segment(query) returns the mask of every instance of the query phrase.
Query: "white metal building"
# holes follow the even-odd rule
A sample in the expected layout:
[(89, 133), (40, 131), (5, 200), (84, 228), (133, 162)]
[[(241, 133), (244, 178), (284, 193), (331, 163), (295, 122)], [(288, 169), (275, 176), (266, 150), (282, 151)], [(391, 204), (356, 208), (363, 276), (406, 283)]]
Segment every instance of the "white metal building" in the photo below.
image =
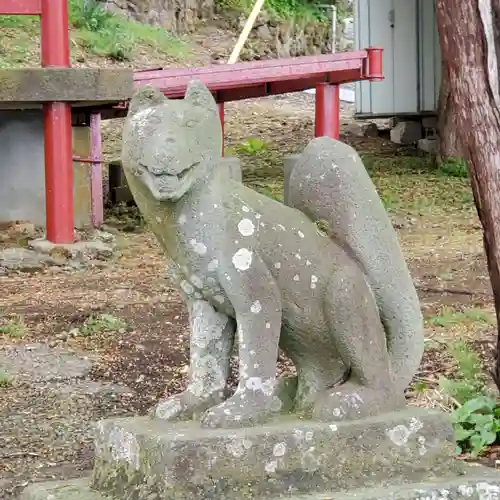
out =
[(398, 116), (421, 116), (435, 114), (437, 107), (441, 70), (441, 61), (436, 19), (435, 0), (355, 0), (355, 35), (357, 48), (365, 48), (371, 46), (383, 47), (383, 69), (385, 80), (381, 82), (357, 82), (356, 87), (356, 118), (378, 118)]

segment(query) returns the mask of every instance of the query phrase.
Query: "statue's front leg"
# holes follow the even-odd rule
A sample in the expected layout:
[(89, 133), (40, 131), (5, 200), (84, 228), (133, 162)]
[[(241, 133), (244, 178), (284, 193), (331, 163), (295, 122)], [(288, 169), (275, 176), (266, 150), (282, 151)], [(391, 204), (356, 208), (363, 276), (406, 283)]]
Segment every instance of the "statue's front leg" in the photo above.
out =
[(245, 261), (240, 263), (237, 257), (232, 259), (226, 269), (221, 269), (220, 280), (228, 298), (231, 302), (236, 314), (239, 354), (239, 384), (235, 394), (221, 404), (208, 410), (202, 417), (202, 424), (206, 427), (243, 427), (263, 423), (274, 413), (281, 409), (281, 401), (276, 395), (276, 366), (282, 315), (280, 291), (264, 263), (256, 254), (246, 250)]
[(190, 340), (190, 361), (189, 382), (186, 390), (159, 402), (154, 413), (156, 418), (171, 420), (197, 418), (207, 409), (222, 402), (227, 396), (227, 382), (230, 372), (230, 358), (234, 343), (235, 325), (233, 320), (215, 310), (207, 301), (198, 299), (189, 299), (188, 306), (191, 333)]

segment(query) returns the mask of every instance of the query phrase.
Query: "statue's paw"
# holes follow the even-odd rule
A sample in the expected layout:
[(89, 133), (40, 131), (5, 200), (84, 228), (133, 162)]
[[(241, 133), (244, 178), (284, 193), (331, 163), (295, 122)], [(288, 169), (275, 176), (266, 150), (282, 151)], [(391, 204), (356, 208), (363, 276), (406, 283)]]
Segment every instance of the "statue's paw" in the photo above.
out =
[(201, 423), (202, 427), (211, 428), (234, 428), (249, 427), (265, 423), (273, 414), (279, 412), (281, 408), (281, 401), (275, 396), (259, 397), (243, 396), (237, 393), (226, 401), (221, 404), (210, 409), (202, 416)]
[(171, 421), (176, 420), (186, 420), (196, 418), (200, 416), (209, 408), (222, 402), (225, 396), (225, 391), (219, 389), (211, 391), (207, 390), (206, 394), (200, 397), (196, 396), (190, 391), (188, 386), (187, 390), (179, 394), (172, 396), (160, 401), (154, 409), (152, 413), (153, 418)]
[(332, 389), (319, 396), (315, 403), (313, 413), (313, 419), (323, 421), (336, 421), (355, 420), (399, 409), (405, 406), (405, 400), (404, 395), (395, 394), (389, 389), (380, 389), (363, 386), (351, 382), (347, 382), (341, 386)]

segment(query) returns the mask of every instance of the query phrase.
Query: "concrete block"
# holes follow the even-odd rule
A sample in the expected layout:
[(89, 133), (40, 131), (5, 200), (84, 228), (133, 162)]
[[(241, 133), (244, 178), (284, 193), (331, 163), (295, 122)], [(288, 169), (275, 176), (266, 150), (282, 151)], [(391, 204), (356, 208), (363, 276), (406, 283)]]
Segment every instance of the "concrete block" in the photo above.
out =
[(430, 154), (437, 154), (437, 147), (438, 143), (437, 138), (431, 137), (427, 138), (419, 139), (418, 144), (418, 148), (421, 150), (426, 152)]
[(395, 481), (419, 481), (461, 470), (462, 463), (451, 459), (455, 446), (451, 425), (446, 414), (415, 409), (408, 409), (371, 418), (335, 424), (307, 421), (284, 417), (261, 427), (237, 429), (204, 429), (196, 422), (170, 423), (145, 417), (102, 421), (97, 425), (95, 465), (91, 485), (94, 489), (117, 498), (130, 498), (130, 492), (136, 492), (134, 499), (143, 500), (151, 498), (196, 500), (215, 499), (224, 500), (268, 497), (293, 491), (304, 493), (355, 488)]
[(300, 155), (296, 154), (288, 155), (283, 158), (284, 178), (284, 205), (288, 205), (289, 198), (289, 194), (290, 178), (293, 168)]
[(241, 162), (239, 158), (235, 157), (229, 157), (223, 157), (221, 160), (223, 168), (227, 168), (229, 177), (238, 182), (242, 182), (242, 175)]
[(421, 123), (416, 121), (406, 121), (400, 122), (390, 131), (390, 137), (392, 142), (399, 144), (413, 144), (418, 142), (422, 137), (423, 132)]
[(379, 136), (379, 130), (377, 124), (372, 122), (370, 122), (362, 125), (361, 129), (363, 137), (370, 137), (374, 138)]
[(22, 68), (18, 69), (0, 69), (0, 102), (10, 103), (63, 101), (64, 102), (117, 102), (129, 99), (133, 93), (133, 71), (128, 69), (73, 68)]

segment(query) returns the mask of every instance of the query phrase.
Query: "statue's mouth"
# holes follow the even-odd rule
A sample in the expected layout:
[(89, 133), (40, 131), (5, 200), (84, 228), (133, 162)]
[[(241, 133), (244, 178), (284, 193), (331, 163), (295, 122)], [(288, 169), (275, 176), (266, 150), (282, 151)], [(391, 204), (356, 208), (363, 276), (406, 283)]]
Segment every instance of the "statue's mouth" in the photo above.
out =
[(143, 182), (148, 188), (155, 199), (159, 201), (174, 200), (179, 199), (189, 188), (194, 177), (193, 169), (200, 163), (195, 162), (180, 172), (174, 174), (166, 172), (158, 173), (154, 173), (144, 165), (139, 165), (139, 173)]

